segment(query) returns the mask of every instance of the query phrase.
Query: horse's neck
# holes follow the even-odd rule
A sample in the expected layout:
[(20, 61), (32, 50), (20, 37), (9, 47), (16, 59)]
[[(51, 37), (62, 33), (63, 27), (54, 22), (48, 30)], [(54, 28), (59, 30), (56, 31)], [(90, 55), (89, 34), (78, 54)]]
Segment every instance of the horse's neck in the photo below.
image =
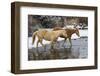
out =
[(58, 36), (62, 36), (66, 34), (66, 31), (64, 30), (60, 30)]
[(67, 29), (67, 34), (70, 36), (75, 33), (75, 30), (73, 29)]
[(74, 30), (70, 33), (73, 34), (75, 33), (75, 29), (72, 29)]

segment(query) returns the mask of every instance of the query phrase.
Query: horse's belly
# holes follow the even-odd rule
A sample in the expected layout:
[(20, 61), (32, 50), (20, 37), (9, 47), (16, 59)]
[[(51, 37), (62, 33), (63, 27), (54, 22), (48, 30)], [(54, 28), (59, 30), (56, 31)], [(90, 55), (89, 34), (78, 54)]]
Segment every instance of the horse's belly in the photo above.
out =
[(66, 37), (62, 35), (62, 36), (59, 37), (64, 38)]
[(50, 32), (44, 36), (44, 39), (50, 41), (55, 41), (56, 38), (57, 40), (58, 34), (54, 32)]
[(51, 37), (44, 37), (45, 40), (50, 41), (51, 41)]

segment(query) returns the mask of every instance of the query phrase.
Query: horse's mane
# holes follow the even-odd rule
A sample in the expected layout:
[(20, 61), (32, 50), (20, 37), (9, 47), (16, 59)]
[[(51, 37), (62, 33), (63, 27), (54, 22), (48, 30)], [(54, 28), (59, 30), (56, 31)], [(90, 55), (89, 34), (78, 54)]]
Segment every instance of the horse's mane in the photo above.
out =
[(59, 30), (62, 30), (62, 28), (60, 27), (55, 27), (54, 26), (53, 31)]

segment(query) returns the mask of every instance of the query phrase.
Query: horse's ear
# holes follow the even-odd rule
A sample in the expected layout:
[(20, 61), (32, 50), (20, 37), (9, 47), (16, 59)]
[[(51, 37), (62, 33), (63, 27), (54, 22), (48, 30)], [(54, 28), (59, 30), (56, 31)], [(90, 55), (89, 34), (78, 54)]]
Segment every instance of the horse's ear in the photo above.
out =
[(74, 28), (77, 28), (77, 25), (74, 25)]

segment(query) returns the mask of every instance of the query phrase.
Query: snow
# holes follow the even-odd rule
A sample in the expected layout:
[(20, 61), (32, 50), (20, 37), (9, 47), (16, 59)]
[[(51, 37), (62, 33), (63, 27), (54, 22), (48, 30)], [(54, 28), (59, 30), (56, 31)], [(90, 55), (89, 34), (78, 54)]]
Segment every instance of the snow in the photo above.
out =
[[(33, 45), (32, 44), (32, 37), (29, 37), (28, 40), (28, 48), (31, 49), (32, 47), (36, 47), (36, 43), (38, 39), (37, 36)], [(87, 36), (88, 36), (88, 30), (79, 30), (80, 34), (80, 37)], [(76, 34), (73, 34), (71, 39), (74, 39), (79, 38)], [(45, 45), (46, 44), (50, 44), (50, 41), (43, 40), (43, 44)], [(64, 38), (60, 38), (59, 36), (58, 41), (64, 40)], [(38, 48), (39, 47), (42, 46), (39, 42)]]

